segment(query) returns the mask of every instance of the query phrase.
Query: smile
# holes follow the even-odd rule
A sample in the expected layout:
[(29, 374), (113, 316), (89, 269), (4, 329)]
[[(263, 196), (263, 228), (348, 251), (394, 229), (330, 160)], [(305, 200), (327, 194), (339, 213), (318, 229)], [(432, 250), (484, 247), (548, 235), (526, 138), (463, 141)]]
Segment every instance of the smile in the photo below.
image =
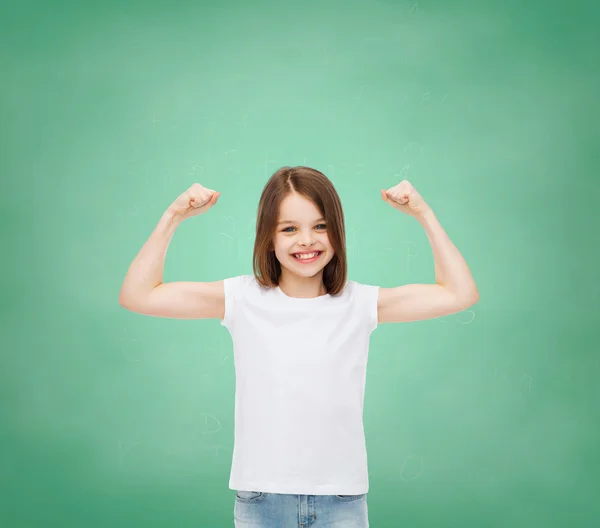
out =
[(293, 254), (292, 256), (297, 262), (304, 263), (310, 263), (316, 261), (322, 253), (321, 251), (319, 251), (308, 254), (310, 257), (300, 257), (296, 255), (298, 254)]

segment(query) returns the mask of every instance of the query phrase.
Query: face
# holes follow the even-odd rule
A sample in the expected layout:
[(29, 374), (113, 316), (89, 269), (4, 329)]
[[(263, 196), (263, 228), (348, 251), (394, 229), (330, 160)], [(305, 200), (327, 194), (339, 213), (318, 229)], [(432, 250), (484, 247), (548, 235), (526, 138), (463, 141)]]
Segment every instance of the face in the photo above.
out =
[[(326, 223), (317, 207), (309, 200), (295, 193), (290, 193), (282, 202), (280, 208), (278, 222), (274, 239), (275, 254), (282, 267), (282, 274), (289, 273), (304, 277), (311, 277), (320, 273), (334, 256), (334, 251), (329, 240)], [(316, 259), (298, 260), (293, 256), (294, 253), (307, 251), (312, 252), (321, 252)]]

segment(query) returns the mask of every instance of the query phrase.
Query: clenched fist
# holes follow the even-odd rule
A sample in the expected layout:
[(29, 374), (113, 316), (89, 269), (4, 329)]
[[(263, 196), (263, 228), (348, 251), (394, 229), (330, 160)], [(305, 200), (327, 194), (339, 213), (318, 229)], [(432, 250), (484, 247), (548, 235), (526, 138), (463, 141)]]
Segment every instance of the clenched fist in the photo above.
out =
[(202, 214), (208, 211), (211, 207), (215, 205), (221, 193), (204, 187), (200, 183), (195, 183), (178, 197), (168, 209), (178, 218), (182, 220), (188, 218)]

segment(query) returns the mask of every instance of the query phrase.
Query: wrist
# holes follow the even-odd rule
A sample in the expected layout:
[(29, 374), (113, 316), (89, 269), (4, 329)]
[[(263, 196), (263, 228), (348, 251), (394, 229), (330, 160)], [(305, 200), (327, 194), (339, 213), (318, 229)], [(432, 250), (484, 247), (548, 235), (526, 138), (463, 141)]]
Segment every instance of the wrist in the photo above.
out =
[(161, 222), (170, 225), (176, 226), (180, 224), (183, 220), (181, 216), (173, 211), (169, 207), (163, 214), (161, 218)]
[(423, 213), (424, 214), (418, 216), (417, 219), (421, 224), (425, 225), (431, 223), (431, 221), (435, 219), (435, 215), (433, 211), (430, 209)]

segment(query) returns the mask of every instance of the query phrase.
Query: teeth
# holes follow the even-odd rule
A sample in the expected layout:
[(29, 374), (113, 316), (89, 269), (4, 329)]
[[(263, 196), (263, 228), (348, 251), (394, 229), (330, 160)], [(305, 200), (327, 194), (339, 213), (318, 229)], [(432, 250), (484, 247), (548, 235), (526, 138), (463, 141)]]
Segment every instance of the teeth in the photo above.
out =
[(300, 254), (295, 254), (295, 257), (299, 259), (309, 259), (314, 257), (319, 254), (317, 253), (319, 252), (312, 252), (314, 253), (299, 255)]

